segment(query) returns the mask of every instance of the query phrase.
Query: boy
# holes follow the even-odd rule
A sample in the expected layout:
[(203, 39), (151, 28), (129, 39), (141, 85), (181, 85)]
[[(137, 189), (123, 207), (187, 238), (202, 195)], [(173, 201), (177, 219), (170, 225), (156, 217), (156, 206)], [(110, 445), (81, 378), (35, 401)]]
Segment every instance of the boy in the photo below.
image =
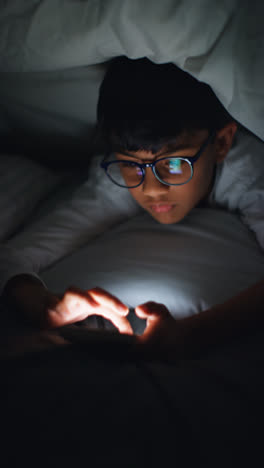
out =
[[(120, 57), (112, 62), (101, 86), (98, 107), (98, 134), (104, 143), (106, 156), (94, 175), (89, 175), (95, 191), (87, 196), (89, 209), (83, 206), (80, 218), (75, 211), (74, 202), (54, 215), (35, 231), (28, 241), (23, 236), (3, 248), (2, 261), (6, 253), (7, 272), (3, 273), (4, 296), (9, 304), (13, 306), (29, 320), (42, 327), (57, 327), (82, 320), (90, 315), (97, 314), (109, 319), (123, 333), (133, 334), (126, 316), (129, 310), (119, 299), (97, 287), (85, 292), (75, 287), (68, 288), (62, 297), (47, 290), (36, 273), (84, 243), (90, 238), (110, 226), (138, 213), (140, 207), (162, 224), (178, 223), (196, 206), (209, 203), (216, 175), (217, 164), (224, 161), (232, 145), (237, 129), (237, 124), (225, 110), (209, 87), (201, 83), (171, 64), (156, 65), (145, 59), (135, 61)], [(198, 315), (175, 321), (164, 305), (149, 302), (136, 308), (136, 315), (147, 320), (147, 326), (143, 335), (137, 339), (138, 343), (160, 355), (185, 356), (196, 356), (198, 351), (223, 342), (263, 323), (261, 306), (264, 295), (264, 281), (224, 304), (216, 306)]]

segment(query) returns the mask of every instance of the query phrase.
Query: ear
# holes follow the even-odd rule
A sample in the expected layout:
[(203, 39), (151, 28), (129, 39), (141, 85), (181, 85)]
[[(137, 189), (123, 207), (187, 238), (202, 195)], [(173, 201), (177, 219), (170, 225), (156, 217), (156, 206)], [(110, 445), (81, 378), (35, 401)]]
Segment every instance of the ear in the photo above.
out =
[(216, 163), (219, 163), (223, 161), (227, 155), (232, 145), (236, 131), (237, 131), (237, 122), (233, 121), (229, 123), (224, 127), (217, 131), (214, 143), (215, 147), (216, 155)]

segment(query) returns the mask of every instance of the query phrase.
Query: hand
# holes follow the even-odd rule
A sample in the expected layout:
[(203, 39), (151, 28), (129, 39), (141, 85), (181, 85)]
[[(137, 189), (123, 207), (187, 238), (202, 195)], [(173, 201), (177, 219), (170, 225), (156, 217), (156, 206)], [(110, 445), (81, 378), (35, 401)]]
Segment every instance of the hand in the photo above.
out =
[(137, 341), (143, 352), (151, 357), (170, 359), (176, 359), (185, 357), (191, 355), (190, 331), (187, 325), (187, 320), (183, 319), (175, 320), (171, 315), (165, 305), (150, 301), (136, 307), (135, 312), (139, 318), (146, 319), (147, 321), (146, 327), (144, 333), (140, 336), (137, 337)]
[(74, 287), (68, 288), (63, 295), (57, 295), (45, 288), (43, 284), (35, 277), (28, 275), (18, 275), (7, 282), (4, 294), (7, 304), (13, 308), (30, 323), (42, 328), (55, 328), (74, 323), (83, 320), (91, 315), (99, 315), (111, 321), (116, 328), (122, 333), (133, 334), (132, 329), (126, 317), (129, 310), (119, 299), (100, 288), (95, 288), (87, 291)]
[(46, 319), (50, 327), (59, 327), (86, 319), (88, 316), (97, 315), (105, 318), (111, 321), (116, 328), (122, 333), (129, 334), (133, 334), (132, 328), (126, 317), (129, 313), (129, 309), (119, 299), (108, 292), (98, 287), (86, 291), (75, 287), (69, 287), (63, 295), (62, 298), (48, 304)]

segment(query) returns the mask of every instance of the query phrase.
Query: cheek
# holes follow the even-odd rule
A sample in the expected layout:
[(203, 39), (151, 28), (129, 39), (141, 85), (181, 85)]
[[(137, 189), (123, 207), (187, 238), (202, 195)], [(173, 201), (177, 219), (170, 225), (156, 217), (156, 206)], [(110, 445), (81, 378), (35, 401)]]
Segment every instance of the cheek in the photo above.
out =
[(184, 207), (189, 211), (198, 203), (209, 194), (209, 193), (213, 179), (214, 169), (214, 164), (208, 164), (203, 167), (195, 168), (194, 166), (194, 173), (193, 177), (190, 182), (184, 185), (177, 187), (172, 187), (170, 194), (170, 199), (174, 200)]
[(213, 181), (215, 166), (213, 162), (209, 160), (208, 164), (204, 165), (197, 170), (197, 177), (193, 178), (196, 185), (196, 192), (203, 196), (207, 195), (209, 190), (211, 189), (211, 185)]
[(144, 199), (144, 195), (142, 191), (143, 190), (139, 188), (136, 188), (132, 189), (128, 189), (132, 197), (140, 204), (142, 203)]

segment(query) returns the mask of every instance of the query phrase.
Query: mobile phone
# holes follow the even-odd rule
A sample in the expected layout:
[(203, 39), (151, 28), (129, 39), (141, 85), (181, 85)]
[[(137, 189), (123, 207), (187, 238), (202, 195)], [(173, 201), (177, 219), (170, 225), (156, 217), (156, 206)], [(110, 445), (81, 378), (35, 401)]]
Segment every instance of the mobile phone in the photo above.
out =
[(129, 307), (129, 313), (127, 317), (128, 320), (132, 328), (134, 333), (137, 335), (142, 335), (146, 327), (146, 320), (140, 318), (136, 315), (135, 310), (133, 307)]

